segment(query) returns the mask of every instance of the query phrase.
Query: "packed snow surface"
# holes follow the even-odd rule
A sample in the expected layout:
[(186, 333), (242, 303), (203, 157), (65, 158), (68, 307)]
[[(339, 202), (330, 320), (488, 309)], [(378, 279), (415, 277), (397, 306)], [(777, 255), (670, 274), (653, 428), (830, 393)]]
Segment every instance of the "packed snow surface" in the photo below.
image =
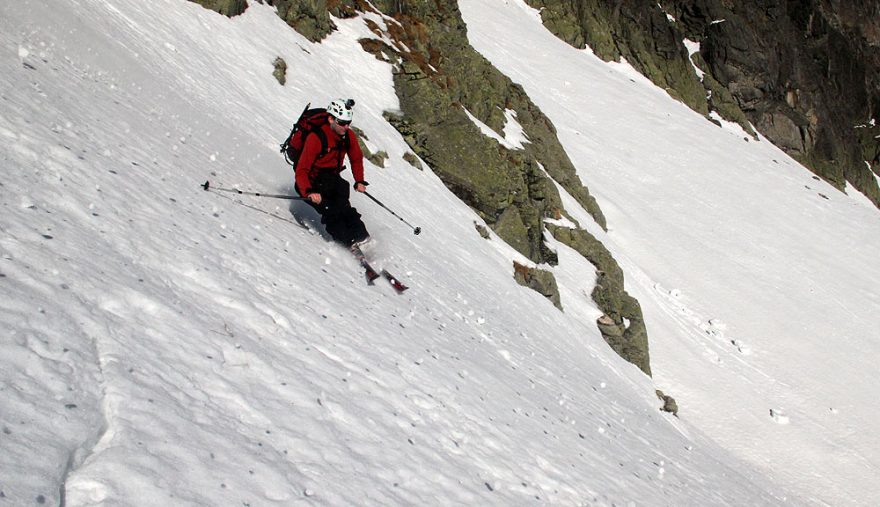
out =
[[(513, 280), (513, 261), (528, 262), (496, 237), (484, 240), (474, 226), (484, 223), (448, 191), (428, 167), (420, 172), (401, 158), (409, 149), (381, 112), (398, 108), (389, 65), (363, 52), (357, 39), (375, 36), (363, 21), (385, 22), (377, 13), (335, 22), (339, 29), (319, 45), (307, 41), (282, 22), (271, 7), (253, 1), (243, 16), (229, 19), (185, 0), (0, 0), (0, 289), (0, 505), (526, 505), (867, 505), (879, 496), (880, 441), (873, 427), (880, 414), (871, 394), (878, 351), (880, 213), (819, 181), (765, 141), (744, 140), (740, 131), (718, 127), (679, 105), (623, 64), (608, 64), (559, 42), (541, 27), (537, 13), (518, 0), (461, 1), (472, 44), (525, 90), (555, 124), (560, 139), (609, 219), (606, 234), (568, 197), (567, 211), (612, 249), (627, 274), (628, 288), (642, 303), (651, 339), (653, 380), (612, 353), (593, 323), (601, 313), (589, 298), (596, 272), (588, 262), (548, 237), (561, 260), (555, 271), (565, 312)], [(355, 126), (390, 157), (383, 168), (366, 163), (371, 193), (423, 232), (419, 235), (361, 194), (353, 197), (374, 238), (367, 255), (412, 287), (400, 296), (381, 280), (369, 287), (352, 256), (328, 242), (301, 203), (203, 190), (202, 184), (273, 194), (292, 193), (292, 175), (277, 146), (305, 104), (322, 105), (337, 97), (356, 98)], [(516, 147), (528, 142), (508, 110), (508, 127), (495, 138)], [(680, 419), (660, 411), (655, 387), (677, 397)], [(288, 85), (274, 81), (272, 62), (280, 55), (288, 64)]]

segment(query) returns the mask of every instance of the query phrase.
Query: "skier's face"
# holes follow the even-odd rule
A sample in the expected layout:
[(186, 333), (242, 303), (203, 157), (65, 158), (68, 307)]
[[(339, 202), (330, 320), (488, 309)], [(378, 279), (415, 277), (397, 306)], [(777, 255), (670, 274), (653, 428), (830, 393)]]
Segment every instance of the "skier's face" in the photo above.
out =
[(345, 134), (348, 128), (349, 128), (350, 122), (339, 120), (332, 116), (331, 115), (330, 120), (331, 126), (335, 133), (341, 136)]

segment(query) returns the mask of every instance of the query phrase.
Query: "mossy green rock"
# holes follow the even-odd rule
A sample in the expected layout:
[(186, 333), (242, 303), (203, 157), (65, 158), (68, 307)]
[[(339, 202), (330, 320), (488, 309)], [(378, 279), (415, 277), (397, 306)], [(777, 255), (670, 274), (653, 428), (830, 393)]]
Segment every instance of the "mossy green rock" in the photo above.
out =
[(605, 315), (596, 322), (607, 343), (622, 357), (635, 365), (647, 374), (651, 375), (647, 330), (644, 322), (644, 318), (638, 301), (627, 293), (624, 288), (624, 278), (622, 270), (604, 245), (585, 230), (549, 225), (549, 230), (557, 240), (575, 250), (592, 263), (597, 269), (596, 285), (591, 296)]
[[(523, 90), (498, 71), (468, 44), (466, 30), (455, 1), (423, 2), (412, 1), (379, 1), (374, 4), (384, 13), (397, 19), (401, 24), (388, 23), (389, 37), (402, 43), (410, 51), (402, 51), (374, 40), (362, 42), (365, 48), (384, 61), (387, 55), (397, 55), (393, 78), (403, 114), (386, 114), (386, 118), (396, 127), (416, 155), (426, 162), (452, 191), (475, 210), (499, 236), (535, 263), (556, 263), (556, 256), (543, 242), (543, 218), (555, 215), (561, 207), (561, 200), (548, 174), (569, 192), (604, 226), (605, 220), (597, 204), (577, 176), (574, 167), (559, 143), (551, 123), (529, 99)], [(522, 150), (508, 149), (483, 133), (468, 116), (468, 112), (498, 133), (503, 130), (506, 110), (513, 110), (529, 141)]]
[(327, 0), (276, 0), (269, 3), (276, 7), (278, 15), (290, 26), (313, 43), (323, 39), (336, 28), (329, 17), (328, 4)]
[(535, 268), (531, 268), (518, 263), (514, 262), (514, 278), (519, 284), (534, 290), (542, 295), (552, 302), (558, 309), (562, 310), (561, 300), (557, 284), (554, 275), (548, 271)]
[(404, 161), (405, 161), (420, 171), (423, 171), (424, 169), (421, 162), (418, 157), (413, 153), (408, 151), (402, 157)]

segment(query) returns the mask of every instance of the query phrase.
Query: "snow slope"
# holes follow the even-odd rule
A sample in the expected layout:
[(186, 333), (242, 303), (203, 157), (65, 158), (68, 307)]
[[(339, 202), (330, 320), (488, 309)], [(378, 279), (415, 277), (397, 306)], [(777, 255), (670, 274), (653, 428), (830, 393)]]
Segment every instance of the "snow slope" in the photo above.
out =
[[(811, 180), (779, 154), (779, 175), (763, 168), (741, 183), (741, 159), (767, 160), (769, 146), (744, 143), (689, 114), (641, 81), (630, 85), (625, 110), (578, 105), (584, 124), (580, 137), (547, 96), (527, 89), (557, 124), (561, 139), (604, 208), (613, 230), (604, 238), (620, 257), (647, 312), (658, 384), (680, 399), (682, 420), (659, 412), (653, 382), (608, 349), (591, 322), (599, 312), (587, 298), (595, 273), (559, 244), (564, 313), (512, 280), (512, 260), (526, 261), (496, 238), (486, 242), (474, 230), (475, 214), (451, 195), (430, 171), (417, 171), (401, 159), (407, 146), (380, 114), (397, 106), (388, 66), (363, 53), (356, 39), (370, 35), (361, 19), (337, 20), (340, 30), (322, 44), (310, 43), (284, 25), (268, 6), (253, 3), (244, 15), (230, 20), (184, 0), (61, 0), (54, 2), (0, 0), (0, 204), (0, 330), (0, 503), (79, 505), (427, 505), (614, 504), (655, 505), (857, 503), (870, 496), (841, 496), (859, 448), (840, 428), (869, 437), (871, 409), (862, 399), (872, 381), (859, 364), (876, 351), (876, 313), (860, 313), (859, 301), (876, 309), (876, 267), (866, 265), (857, 279), (843, 261), (876, 251), (877, 215)], [(418, 236), (361, 195), (352, 198), (377, 240), (370, 254), (413, 287), (400, 297), (385, 285), (368, 286), (348, 254), (294, 223), (287, 202), (204, 192), (201, 182), (271, 193), (291, 192), (292, 177), (276, 146), (306, 102), (322, 104), (337, 96), (357, 98), (355, 124), (391, 156), (384, 169), (367, 164), (371, 192), (425, 232)], [(641, 148), (611, 136), (615, 122), (636, 119), (675, 147), (680, 163), (726, 167), (727, 172), (703, 171), (703, 181), (675, 180), (656, 164), (640, 166), (653, 190), (613, 178)], [(772, 204), (773, 220), (765, 225), (771, 254), (802, 253), (797, 269), (812, 276), (813, 295), (804, 294), (805, 282), (780, 278), (742, 285), (742, 268), (716, 252), (735, 246), (750, 268), (763, 275), (780, 263), (761, 262), (752, 220)], [(579, 60), (600, 94), (623, 93), (621, 72), (542, 36), (530, 10), (504, 9), (497, 22), (514, 23), (545, 51)], [(784, 455), (817, 457), (767, 469), (758, 445), (772, 439)], [(474, 26), (485, 4), (466, 2), (461, 6), (475, 37), (499, 28)], [(785, 297), (786, 327), (756, 309)], [(857, 315), (828, 334), (821, 310), (836, 316), (847, 308)], [(289, 63), (288, 87), (280, 87), (271, 74), (276, 55)], [(841, 259), (836, 278), (807, 271), (830, 258)], [(877, 474), (875, 446), (862, 450), (864, 474)], [(755, 352), (741, 358), (724, 340), (742, 338)], [(708, 204), (702, 185), (734, 187)], [(780, 427), (764, 411), (783, 408), (791, 423)], [(845, 224), (859, 224), (862, 237), (844, 241)], [(713, 220), (739, 231), (703, 231)], [(796, 333), (805, 349), (782, 352)], [(738, 149), (701, 150), (695, 140)], [(779, 342), (756, 330), (760, 323), (778, 333)], [(705, 276), (686, 275), (685, 264), (697, 265)], [(849, 392), (832, 390), (843, 379), (852, 381)], [(715, 336), (698, 334), (710, 317)], [(700, 219), (692, 225), (681, 221), (692, 209)], [(726, 383), (705, 383), (707, 371)], [(722, 411), (745, 418), (719, 421)], [(815, 472), (815, 486), (799, 478)], [(823, 496), (818, 487), (839, 487)]]
[[(461, 1), (472, 44), (514, 81), (521, 84), (558, 129), (560, 139), (606, 215), (610, 230), (603, 240), (625, 267), (629, 289), (643, 304), (651, 340), (652, 366), (658, 386), (677, 398), (685, 418), (783, 484), (789, 484), (817, 501), (837, 505), (870, 505), (880, 497), (880, 437), (872, 428), (880, 415), (875, 399), (876, 358), (880, 352), (880, 269), (875, 252), (880, 251), (880, 214), (858, 194), (850, 198), (821, 182), (765, 140), (749, 141), (737, 126), (716, 127), (671, 98), (624, 65), (606, 65), (588, 51), (578, 51), (557, 40), (541, 26), (538, 13), (517, 0)], [(500, 38), (499, 33), (517, 33), (517, 37)], [(525, 53), (533, 58), (510, 58)]]

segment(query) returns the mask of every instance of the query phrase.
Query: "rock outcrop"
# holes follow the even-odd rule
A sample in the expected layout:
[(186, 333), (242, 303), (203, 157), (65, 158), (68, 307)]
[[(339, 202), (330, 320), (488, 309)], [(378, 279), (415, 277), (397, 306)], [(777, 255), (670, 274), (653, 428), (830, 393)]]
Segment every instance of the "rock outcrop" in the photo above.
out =
[(558, 309), (562, 310), (561, 300), (555, 278), (551, 272), (530, 267), (514, 262), (514, 279), (521, 285), (528, 287), (542, 295), (553, 303)]
[(597, 320), (597, 325), (605, 341), (622, 357), (635, 365), (648, 375), (651, 375), (648, 334), (639, 302), (627, 293), (624, 287), (624, 276), (621, 269), (605, 246), (588, 232), (584, 230), (550, 225), (549, 230), (557, 240), (575, 250), (594, 265), (597, 271), (596, 283), (591, 297), (605, 314)]
[[(750, 124), (776, 145), (842, 191), (848, 181), (880, 207), (880, 190), (872, 173), (880, 174), (880, 126), (876, 122), (880, 98), (880, 5), (875, 1), (807, 0), (799, 3), (780, 0), (672, 0), (661, 4), (647, 0), (621, 0), (611, 4), (597, 0), (528, 0), (531, 5), (540, 8), (545, 25), (562, 39), (579, 48), (588, 45), (606, 61), (623, 58), (675, 97), (704, 115), (710, 109), (750, 130)], [(692, 61), (706, 73), (701, 86), (689, 64), (684, 38), (700, 43), (700, 51)]]
[(228, 17), (231, 17), (239, 15), (247, 9), (248, 5), (246, 0), (190, 0), (208, 9), (213, 10)]
[(273, 75), (279, 83), (280, 85), (284, 86), (286, 82), (287, 65), (285, 60), (281, 57), (277, 57), (273, 62), (273, 69), (274, 67)]
[(335, 16), (343, 18), (354, 15), (354, 9), (346, 5), (340, 6), (340, 2), (336, 1), (316, 0), (264, 0), (266, 4), (275, 6), (278, 14), (286, 23), (308, 39), (314, 42), (320, 41), (336, 28), (331, 19), (329, 14), (332, 9)]
[[(386, 118), (399, 130), (416, 155), (429, 164), (449, 188), (476, 211), (499, 236), (535, 263), (556, 264), (555, 254), (543, 242), (543, 219), (555, 215), (562, 206), (552, 178), (574, 196), (604, 227), (604, 216), (593, 198), (577, 177), (573, 166), (558, 141), (552, 124), (529, 99), (523, 90), (492, 66), (468, 44), (465, 25), (455, 2), (380, 1), (372, 3), (395, 21), (387, 24), (387, 33), (373, 25), (377, 38), (362, 41), (363, 47), (381, 59), (390, 59), (394, 66), (394, 79), (402, 114), (386, 114)], [(511, 148), (486, 135), (472, 118), (499, 134), (511, 117), (519, 124), (528, 140), (521, 148)], [(381, 40), (392, 40), (391, 45)]]

